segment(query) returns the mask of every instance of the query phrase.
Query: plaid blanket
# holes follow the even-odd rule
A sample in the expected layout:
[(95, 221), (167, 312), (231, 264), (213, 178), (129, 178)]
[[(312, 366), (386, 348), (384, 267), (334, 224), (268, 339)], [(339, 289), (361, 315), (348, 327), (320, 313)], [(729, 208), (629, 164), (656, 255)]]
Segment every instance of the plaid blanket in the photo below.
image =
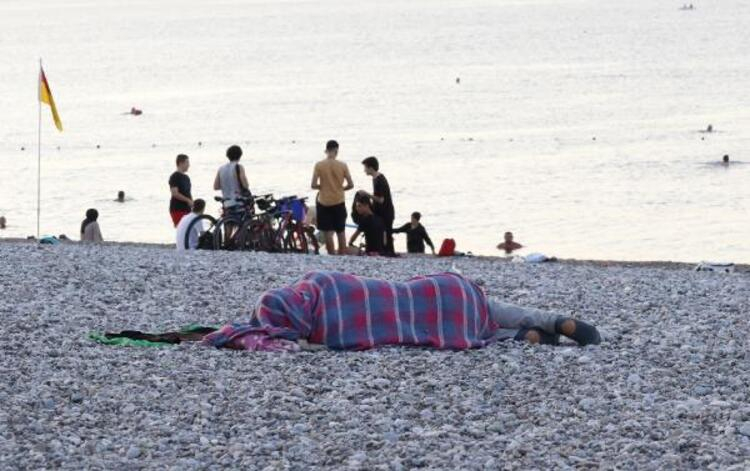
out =
[[(308, 274), (292, 286), (268, 291), (261, 295), (249, 322), (230, 324), (204, 338), (204, 343), (218, 347), (264, 350), (263, 343), (258, 341), (258, 336), (276, 339), (281, 342), (271, 342), (268, 349), (294, 350), (287, 342), (302, 339), (334, 349), (361, 350), (381, 345), (402, 345), (423, 346), (444, 349), (465, 349), (485, 346), (492, 341), (498, 327), (490, 317), (486, 296), (477, 285), (457, 274), (449, 273), (418, 277), (406, 282), (393, 282), (328, 271), (315, 271)], [(247, 335), (255, 336), (246, 348), (242, 344), (242, 338)]]

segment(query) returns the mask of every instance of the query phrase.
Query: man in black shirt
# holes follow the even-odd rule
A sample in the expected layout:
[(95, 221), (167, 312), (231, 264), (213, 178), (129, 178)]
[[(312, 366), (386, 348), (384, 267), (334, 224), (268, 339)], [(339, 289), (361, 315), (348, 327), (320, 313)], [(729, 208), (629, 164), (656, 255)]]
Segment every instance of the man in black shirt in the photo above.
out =
[(379, 255), (387, 253), (385, 244), (386, 238), (386, 228), (380, 216), (374, 213), (369, 196), (365, 195), (359, 195), (355, 202), (355, 207), (356, 211), (359, 216), (358, 228), (352, 236), (349, 242), (350, 247), (353, 246), (357, 238), (363, 233), (365, 237), (366, 253), (372, 255)]
[(385, 176), (379, 172), (379, 163), (377, 157), (368, 157), (362, 161), (365, 171), (365, 173), (373, 178), (373, 194), (369, 195), (373, 201), (373, 212), (380, 217), (385, 225), (386, 236), (386, 251), (390, 254), (394, 254), (393, 235), (393, 224), (395, 217), (395, 211), (389, 184)]
[(425, 243), (430, 246), (432, 253), (435, 254), (435, 247), (423, 225), (420, 223), (421, 215), (419, 212), (413, 212), (411, 218), (411, 222), (393, 230), (394, 233), (406, 233), (407, 237), (407, 247), (408, 253), (419, 253), (423, 254), (425, 251)]
[(177, 170), (169, 177), (169, 184), (171, 195), (169, 210), (175, 228), (185, 215), (190, 214), (193, 203), (191, 192), (191, 183), (190, 179), (186, 174), (190, 165), (188, 156), (183, 154), (179, 154), (176, 159)]

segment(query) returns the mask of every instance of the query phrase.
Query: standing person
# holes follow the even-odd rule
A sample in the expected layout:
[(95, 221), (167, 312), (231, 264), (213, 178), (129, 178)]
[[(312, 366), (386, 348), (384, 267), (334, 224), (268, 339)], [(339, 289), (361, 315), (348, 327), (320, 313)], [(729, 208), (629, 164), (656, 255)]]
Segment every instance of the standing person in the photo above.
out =
[(205, 209), (205, 201), (202, 199), (196, 199), (193, 204), (192, 212), (182, 218), (176, 229), (176, 245), (177, 251), (183, 251), (187, 249), (192, 250), (198, 249), (199, 239), (204, 229), (201, 224), (194, 224), (188, 239), (188, 248), (185, 247), (185, 242), (189, 226), (195, 219), (203, 214)]
[(226, 156), (229, 161), (218, 169), (213, 186), (214, 190), (220, 190), (225, 200), (223, 204), (224, 208), (234, 210), (240, 210), (244, 209), (244, 205), (240, 198), (246, 197), (250, 197), (249, 185), (245, 170), (239, 162), (243, 154), (242, 149), (236, 145), (231, 145), (226, 152)]
[[(326, 145), (326, 158), (316, 163), (312, 177), (311, 188), (318, 191), (316, 203), (317, 227), (324, 234), (327, 252), (332, 255), (337, 253), (341, 255), (346, 254), (346, 237), (345, 230), (347, 213), (345, 203), (345, 192), (354, 187), (348, 166), (344, 163), (337, 160), (339, 145), (335, 140), (329, 140)], [(338, 253), (334, 245), (334, 234), (336, 234), (338, 245)]]
[(373, 194), (370, 195), (373, 201), (373, 211), (384, 221), (387, 236), (386, 251), (391, 254), (395, 253), (393, 241), (393, 224), (395, 217), (395, 212), (390, 187), (386, 178), (379, 170), (379, 162), (376, 157), (372, 156), (361, 161), (364, 167), (365, 173), (373, 179)]
[(176, 164), (177, 170), (169, 177), (169, 185), (171, 193), (170, 205), (169, 210), (175, 228), (178, 224), (184, 215), (189, 214), (193, 203), (191, 192), (191, 183), (190, 178), (186, 174), (190, 166), (189, 157), (184, 154), (179, 154), (176, 158)]
[(80, 238), (82, 242), (90, 242), (99, 243), (104, 241), (97, 221), (99, 215), (97, 209), (91, 208), (86, 211), (85, 218), (81, 223)]
[(374, 213), (371, 202), (370, 197), (364, 194), (357, 195), (355, 203), (355, 210), (359, 216), (357, 229), (350, 239), (349, 246), (353, 247), (356, 240), (363, 233), (365, 237), (365, 252), (369, 255), (380, 255), (387, 254), (386, 247), (386, 227), (380, 216)]
[(417, 253), (421, 254), (425, 254), (425, 243), (430, 247), (434, 256), (435, 253), (435, 247), (423, 225), (421, 223), (421, 213), (415, 211), (411, 216), (411, 222), (393, 230), (393, 233), (406, 233), (407, 237), (407, 252), (413, 254)]

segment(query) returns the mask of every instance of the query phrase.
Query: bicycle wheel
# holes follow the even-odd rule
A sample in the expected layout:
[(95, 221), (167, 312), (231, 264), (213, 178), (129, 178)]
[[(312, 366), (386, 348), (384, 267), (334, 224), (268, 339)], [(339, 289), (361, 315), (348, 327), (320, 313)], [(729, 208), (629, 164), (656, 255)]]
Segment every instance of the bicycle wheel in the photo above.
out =
[(245, 222), (240, 229), (237, 238), (237, 247), (239, 250), (254, 251), (262, 251), (267, 250), (268, 244), (264, 223), (256, 219), (252, 219)]
[(292, 222), (286, 226), (284, 238), (284, 251), (286, 252), (307, 254), (309, 250), (308, 245), (307, 237), (301, 224), (297, 222)]
[(215, 250), (234, 250), (236, 247), (238, 228), (241, 227), (241, 222), (238, 218), (230, 217), (220, 218), (216, 224), (213, 234), (213, 245)]
[[(196, 225), (200, 224), (200, 227), (206, 230), (201, 230), (197, 249), (209, 248), (201, 245), (202, 239), (205, 237), (204, 234), (211, 234), (215, 227), (217, 222), (215, 218), (209, 215), (202, 215), (197, 217), (192, 221), (190, 223), (187, 229), (183, 243), (183, 248), (186, 250), (190, 250), (190, 236), (195, 229)], [(205, 239), (212, 240), (212, 236), (210, 235)], [(206, 222), (208, 222), (208, 229), (206, 229)]]

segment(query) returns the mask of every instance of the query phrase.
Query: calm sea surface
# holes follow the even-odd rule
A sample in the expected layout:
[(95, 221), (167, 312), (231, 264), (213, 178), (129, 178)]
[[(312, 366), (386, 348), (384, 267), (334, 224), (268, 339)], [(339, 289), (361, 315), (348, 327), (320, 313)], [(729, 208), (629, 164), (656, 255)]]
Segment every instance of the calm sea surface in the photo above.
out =
[[(455, 237), (459, 249), (491, 255), (504, 230), (512, 230), (530, 250), (565, 257), (610, 259), (750, 262), (750, 2), (735, 0), (697, 2), (695, 11), (679, 11), (682, 1), (627, 0), (509, 1), (378, 1), (2, 0), (0, 6), (0, 210), (10, 221), (0, 237), (35, 234), (37, 100), (37, 61), (41, 55), (66, 130), (55, 132), (48, 109), (43, 110), (42, 233), (76, 235), (86, 207), (97, 207), (105, 239), (125, 241), (170, 242), (174, 236), (168, 213), (168, 180), (177, 153), (188, 153), (195, 197), (211, 198), (213, 177), (229, 144), (240, 143), (253, 190), (308, 196), (311, 170), (328, 138), (341, 142), (341, 158), (350, 164), (357, 187), (371, 188), (358, 162), (376, 154), (394, 190), (398, 223), (419, 209), (433, 238)], [(126, 205), (112, 202), (120, 188), (133, 198)], [(713, 164), (726, 154), (739, 163), (727, 167)], [(145, 110), (141, 117), (123, 115), (132, 105)], [(710, 123), (718, 132), (699, 133)]]

